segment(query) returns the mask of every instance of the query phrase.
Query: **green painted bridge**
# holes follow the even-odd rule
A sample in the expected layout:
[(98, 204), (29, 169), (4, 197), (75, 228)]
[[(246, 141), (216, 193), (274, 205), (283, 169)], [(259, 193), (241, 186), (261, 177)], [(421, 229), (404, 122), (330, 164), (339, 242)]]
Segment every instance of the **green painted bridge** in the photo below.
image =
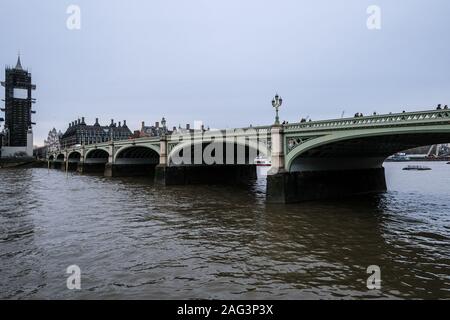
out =
[(100, 172), (108, 176), (147, 175), (154, 176), (156, 182), (168, 185), (202, 183), (236, 183), (256, 178), (255, 157), (263, 155), (271, 159), (272, 163), (267, 179), (267, 201), (274, 203), (282, 203), (347, 196), (362, 193), (386, 191), (383, 163), (387, 157), (400, 151), (425, 145), (450, 143), (450, 109), (428, 111), (410, 112), (288, 124), (212, 131), (195, 131), (158, 137), (134, 139), (79, 146), (53, 152), (48, 155), (49, 166), (82, 172)]

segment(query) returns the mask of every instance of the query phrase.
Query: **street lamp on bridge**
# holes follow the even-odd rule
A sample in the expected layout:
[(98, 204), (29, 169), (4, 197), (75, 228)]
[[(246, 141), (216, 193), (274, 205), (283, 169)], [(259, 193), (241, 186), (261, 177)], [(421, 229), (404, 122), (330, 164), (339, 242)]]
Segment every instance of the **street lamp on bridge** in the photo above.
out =
[(277, 93), (272, 101), (272, 106), (274, 107), (276, 111), (275, 124), (278, 125), (280, 124), (279, 119), (278, 110), (279, 108), (282, 104), (282, 99)]

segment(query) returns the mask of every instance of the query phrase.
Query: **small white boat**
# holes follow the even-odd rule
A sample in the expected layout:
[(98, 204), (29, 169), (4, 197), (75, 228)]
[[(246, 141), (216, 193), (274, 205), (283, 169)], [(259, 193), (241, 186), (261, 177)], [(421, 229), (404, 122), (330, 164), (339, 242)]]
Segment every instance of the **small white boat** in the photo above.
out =
[(431, 170), (431, 168), (424, 166), (414, 165), (410, 165), (408, 166), (403, 168), (403, 170), (411, 170), (422, 171)]
[(257, 166), (271, 166), (271, 161), (264, 157), (259, 156), (255, 158), (254, 163)]

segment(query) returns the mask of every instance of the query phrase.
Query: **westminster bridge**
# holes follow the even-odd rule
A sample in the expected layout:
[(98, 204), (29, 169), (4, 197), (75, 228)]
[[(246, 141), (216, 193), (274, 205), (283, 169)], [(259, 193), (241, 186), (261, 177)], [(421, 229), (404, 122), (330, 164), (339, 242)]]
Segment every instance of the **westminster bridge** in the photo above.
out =
[(271, 159), (271, 167), (268, 173), (266, 196), (269, 203), (285, 203), (327, 198), (334, 198), (357, 194), (387, 191), (383, 163), (387, 157), (400, 151), (421, 146), (450, 142), (450, 110), (438, 110), (366, 116), (327, 120), (213, 131), (198, 130), (190, 133), (178, 133), (164, 136), (116, 141), (71, 147), (48, 154), (48, 167), (75, 170), (81, 173), (98, 172), (108, 176), (125, 176), (146, 175), (154, 177), (156, 183), (167, 185), (206, 183), (214, 184), (235, 183), (256, 179), (256, 167), (253, 160), (259, 155)]

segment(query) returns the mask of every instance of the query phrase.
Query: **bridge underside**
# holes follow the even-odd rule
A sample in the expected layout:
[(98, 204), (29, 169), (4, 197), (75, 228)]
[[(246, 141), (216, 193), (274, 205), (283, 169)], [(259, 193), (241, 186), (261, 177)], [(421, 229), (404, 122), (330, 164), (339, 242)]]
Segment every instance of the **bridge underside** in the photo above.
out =
[(256, 165), (245, 164), (243, 165), (192, 165), (170, 166), (160, 166), (156, 167), (155, 181), (160, 184), (167, 185), (209, 184), (232, 184), (241, 183), (257, 179)]
[(64, 169), (65, 167), (64, 155), (60, 154), (58, 155), (57, 155), (53, 162), (51, 164), (51, 168), (58, 169)]
[[(223, 143), (217, 144), (209, 142), (195, 145), (187, 145), (185, 150), (180, 150), (178, 156), (184, 161), (176, 165), (171, 157), (169, 166), (159, 166), (156, 168), (155, 181), (160, 184), (167, 185), (209, 184), (234, 184), (243, 183), (257, 179), (257, 172), (254, 164), (254, 160), (258, 154), (258, 150), (249, 146), (239, 146), (234, 143)], [(207, 150), (210, 150), (211, 159), (214, 158), (214, 164), (207, 164), (204, 157)], [(188, 156), (184, 160), (183, 153), (187, 152)], [(217, 147), (222, 151), (215, 152)], [(197, 160), (195, 154), (200, 155)], [(183, 163), (186, 159), (188, 164)]]
[(353, 169), (374, 168), (381, 167), (385, 159), (391, 155), (405, 150), (428, 145), (446, 143), (450, 142), (450, 133), (434, 133), (424, 134), (404, 134), (376, 136), (345, 140), (319, 146), (305, 151), (295, 158), (290, 167), (289, 171), (293, 172), (300, 171), (334, 170)]
[(288, 203), (323, 199), (347, 197), (352, 195), (383, 192), (387, 190), (383, 163), (387, 157), (401, 151), (426, 145), (446, 143), (450, 142), (450, 133), (423, 133), (395, 134), (349, 139), (316, 146), (302, 152), (292, 161), (287, 171), (267, 176), (267, 201), (274, 203)]
[(154, 177), (155, 168), (158, 163), (159, 165), (159, 155), (157, 152), (150, 148), (142, 146), (135, 146), (119, 150), (114, 163), (106, 163), (104, 172), (105, 176), (114, 177), (135, 176)]
[(109, 154), (107, 151), (101, 149), (93, 150), (87, 154), (86, 158), (82, 163), (81, 161), (77, 163), (77, 171), (81, 173), (104, 173), (106, 163), (108, 162)]

